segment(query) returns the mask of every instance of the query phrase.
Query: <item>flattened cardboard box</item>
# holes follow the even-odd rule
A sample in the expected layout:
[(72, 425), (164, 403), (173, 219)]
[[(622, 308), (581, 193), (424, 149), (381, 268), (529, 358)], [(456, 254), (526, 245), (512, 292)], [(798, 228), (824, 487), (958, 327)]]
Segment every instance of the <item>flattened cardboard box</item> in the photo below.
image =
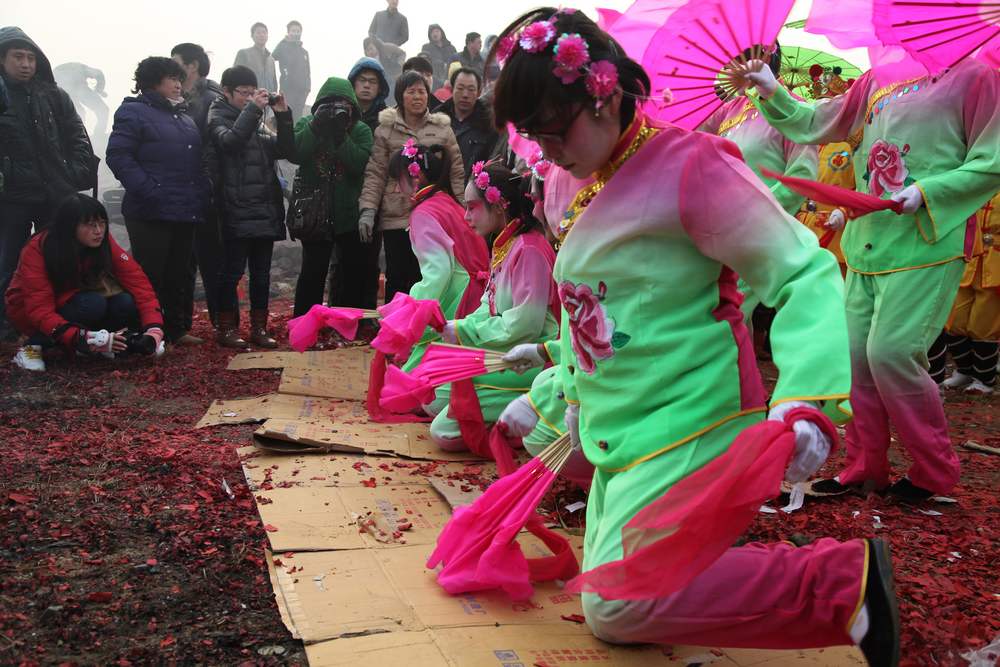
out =
[[(311, 667), (385, 667), (390, 666), (405, 667), (439, 667), (457, 664), (449, 661), (437, 646), (430, 631), (422, 632), (400, 632), (384, 633), (360, 637), (346, 638), (306, 645), (306, 656)], [(497, 662), (490, 667), (501, 667)]]
[[(401, 547), (405, 545), (434, 545), (441, 530), (450, 518), (452, 510), (428, 484), (407, 485), (366, 487), (293, 487), (259, 491), (255, 493), (259, 513), (264, 524), (271, 527), (268, 532), (271, 548), (277, 552)], [(404, 530), (396, 530), (400, 524), (411, 524)], [(374, 525), (358, 520), (369, 517)]]
[(300, 395), (317, 396), (347, 400), (364, 401), (368, 387), (368, 367), (360, 367), (355, 368), (337, 369), (305, 369), (297, 367), (287, 367), (283, 370), (279, 387), (279, 393)]
[(266, 553), (281, 615), (293, 636), (307, 643), (366, 633), (418, 631), (424, 629), (411, 609), (396, 593), (376, 559), (374, 550), (361, 549), (350, 551), (334, 551), (286, 555), (280, 552)]
[(269, 394), (252, 398), (214, 401), (206, 413), (197, 424), (195, 428), (202, 428), (210, 426), (233, 424), (244, 424), (264, 421), (271, 418), (278, 418), (306, 421), (331, 418), (333, 404), (329, 399), (325, 398), (279, 394)]
[[(402, 548), (378, 550), (377, 556), (389, 578), (403, 599), (413, 608), (418, 619), (425, 625), (432, 628), (507, 625), (523, 625), (543, 623), (566, 624), (571, 631), (590, 632), (583, 626), (561, 620), (563, 615), (582, 614), (580, 596), (566, 593), (554, 581), (535, 585), (535, 595), (529, 601), (515, 602), (500, 591), (480, 592), (451, 596), (443, 590), (436, 580), (436, 572), (426, 569), (426, 561), (432, 550), (429, 546), (407, 546)], [(532, 557), (551, 554), (541, 551), (536, 553), (531, 542), (533, 538), (521, 538), (521, 544), (527, 556)], [(580, 560), (582, 552), (576, 551)]]
[(378, 486), (420, 485), (430, 483), (434, 480), (453, 481), (449, 478), (464, 475), (475, 475), (487, 480), (495, 479), (497, 473), (495, 463), (425, 462), (346, 454), (333, 454), (315, 451), (290, 454), (273, 452), (252, 446), (237, 449), (250, 490), (257, 491), (265, 484), (275, 488), (283, 488), (291, 486), (322, 487), (362, 486), (362, 482), (368, 484), (374, 478)]
[(273, 351), (253, 352), (237, 354), (230, 359), (226, 370), (272, 369), (293, 368), (318, 371), (356, 368), (359, 363), (369, 364), (373, 353), (367, 345), (333, 350), (312, 350), (301, 353), (293, 351)]
[[(405, 423), (389, 424), (370, 421), (364, 403), (356, 401), (329, 400), (323, 409), (323, 417), (303, 418), (296, 414), (272, 414), (256, 434), (267, 440), (276, 439), (302, 446), (303, 451), (314, 449), (366, 453), (378, 453), (425, 460), (468, 461), (481, 460), (471, 452), (447, 452), (440, 449), (431, 440), (428, 423)], [(295, 422), (309, 422), (300, 426)], [(264, 446), (271, 446), (265, 440)], [(295, 401), (288, 401), (291, 406)]]

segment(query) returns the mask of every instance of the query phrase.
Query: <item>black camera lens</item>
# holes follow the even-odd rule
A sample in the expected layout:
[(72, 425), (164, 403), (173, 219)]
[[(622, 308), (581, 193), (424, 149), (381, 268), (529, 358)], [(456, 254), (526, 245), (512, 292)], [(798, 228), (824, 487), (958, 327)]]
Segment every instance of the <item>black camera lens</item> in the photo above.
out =
[(278, 94), (270, 93), (268, 97), (268, 104), (269, 106), (273, 106), (277, 103), (279, 96)]

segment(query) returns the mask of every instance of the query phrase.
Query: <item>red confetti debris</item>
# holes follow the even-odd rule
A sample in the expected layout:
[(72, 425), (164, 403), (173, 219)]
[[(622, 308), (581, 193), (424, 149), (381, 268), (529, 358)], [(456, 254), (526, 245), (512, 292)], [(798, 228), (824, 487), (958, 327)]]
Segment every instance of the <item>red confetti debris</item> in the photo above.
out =
[(585, 617), (579, 614), (570, 614), (568, 615), (561, 615), (561, 620), (569, 621), (575, 623), (581, 624), (585, 623)]

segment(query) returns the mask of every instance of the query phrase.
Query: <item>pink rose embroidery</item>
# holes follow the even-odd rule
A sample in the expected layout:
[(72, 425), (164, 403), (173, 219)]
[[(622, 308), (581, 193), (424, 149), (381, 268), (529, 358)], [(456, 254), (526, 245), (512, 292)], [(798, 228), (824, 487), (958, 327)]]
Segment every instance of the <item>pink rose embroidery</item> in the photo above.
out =
[(871, 147), (867, 165), (868, 173), (868, 184), (869, 192), (876, 196), (880, 196), (884, 193), (895, 193), (902, 189), (908, 176), (908, 170), (905, 164), (904, 157), (908, 150), (908, 145), (902, 148), (879, 139), (874, 142)]
[(595, 294), (587, 284), (574, 285), (568, 281), (560, 284), (558, 290), (560, 300), (569, 318), (572, 348), (577, 358), (579, 367), (588, 374), (593, 374), (596, 369), (595, 359), (607, 359), (615, 355), (612, 341), (614, 334), (614, 323), (607, 315), (600, 301), (605, 295), (607, 286), (602, 282), (599, 286), (599, 293)]

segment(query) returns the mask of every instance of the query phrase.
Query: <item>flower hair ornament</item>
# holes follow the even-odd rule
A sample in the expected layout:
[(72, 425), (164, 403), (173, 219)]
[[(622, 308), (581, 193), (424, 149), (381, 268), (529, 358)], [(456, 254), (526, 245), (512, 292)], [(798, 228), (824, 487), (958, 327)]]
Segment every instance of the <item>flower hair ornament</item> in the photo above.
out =
[(402, 150), (402, 155), (410, 160), (407, 171), (411, 177), (415, 178), (419, 177), (422, 172), (421, 163), (425, 171), (428, 167), (426, 152), (421, 153), (415, 141), (412, 137), (406, 141)]
[(529, 156), (526, 162), (531, 174), (539, 181), (544, 181), (546, 177), (551, 169), (552, 165), (551, 161), (545, 159), (541, 150), (537, 150), (533, 155)]
[(607, 98), (614, 94), (618, 87), (619, 80), (617, 67), (609, 60), (592, 61), (586, 40), (578, 33), (563, 33), (557, 37), (555, 23), (560, 14), (573, 14), (576, 9), (561, 9), (546, 20), (533, 22), (515, 33), (506, 35), (496, 46), (496, 60), (502, 68), (513, 54), (519, 49), (532, 54), (543, 53), (551, 47), (554, 65), (552, 72), (565, 85), (569, 85), (584, 77), (585, 90), (596, 100), (595, 111), (599, 111)]
[(491, 205), (499, 205), (504, 209), (508, 208), (509, 202), (503, 197), (499, 188), (492, 184), (489, 173), (485, 171), (487, 163), (483, 161), (478, 161), (473, 165), (472, 172), (472, 180), (478, 190), (483, 191), (483, 196), (486, 202)]

